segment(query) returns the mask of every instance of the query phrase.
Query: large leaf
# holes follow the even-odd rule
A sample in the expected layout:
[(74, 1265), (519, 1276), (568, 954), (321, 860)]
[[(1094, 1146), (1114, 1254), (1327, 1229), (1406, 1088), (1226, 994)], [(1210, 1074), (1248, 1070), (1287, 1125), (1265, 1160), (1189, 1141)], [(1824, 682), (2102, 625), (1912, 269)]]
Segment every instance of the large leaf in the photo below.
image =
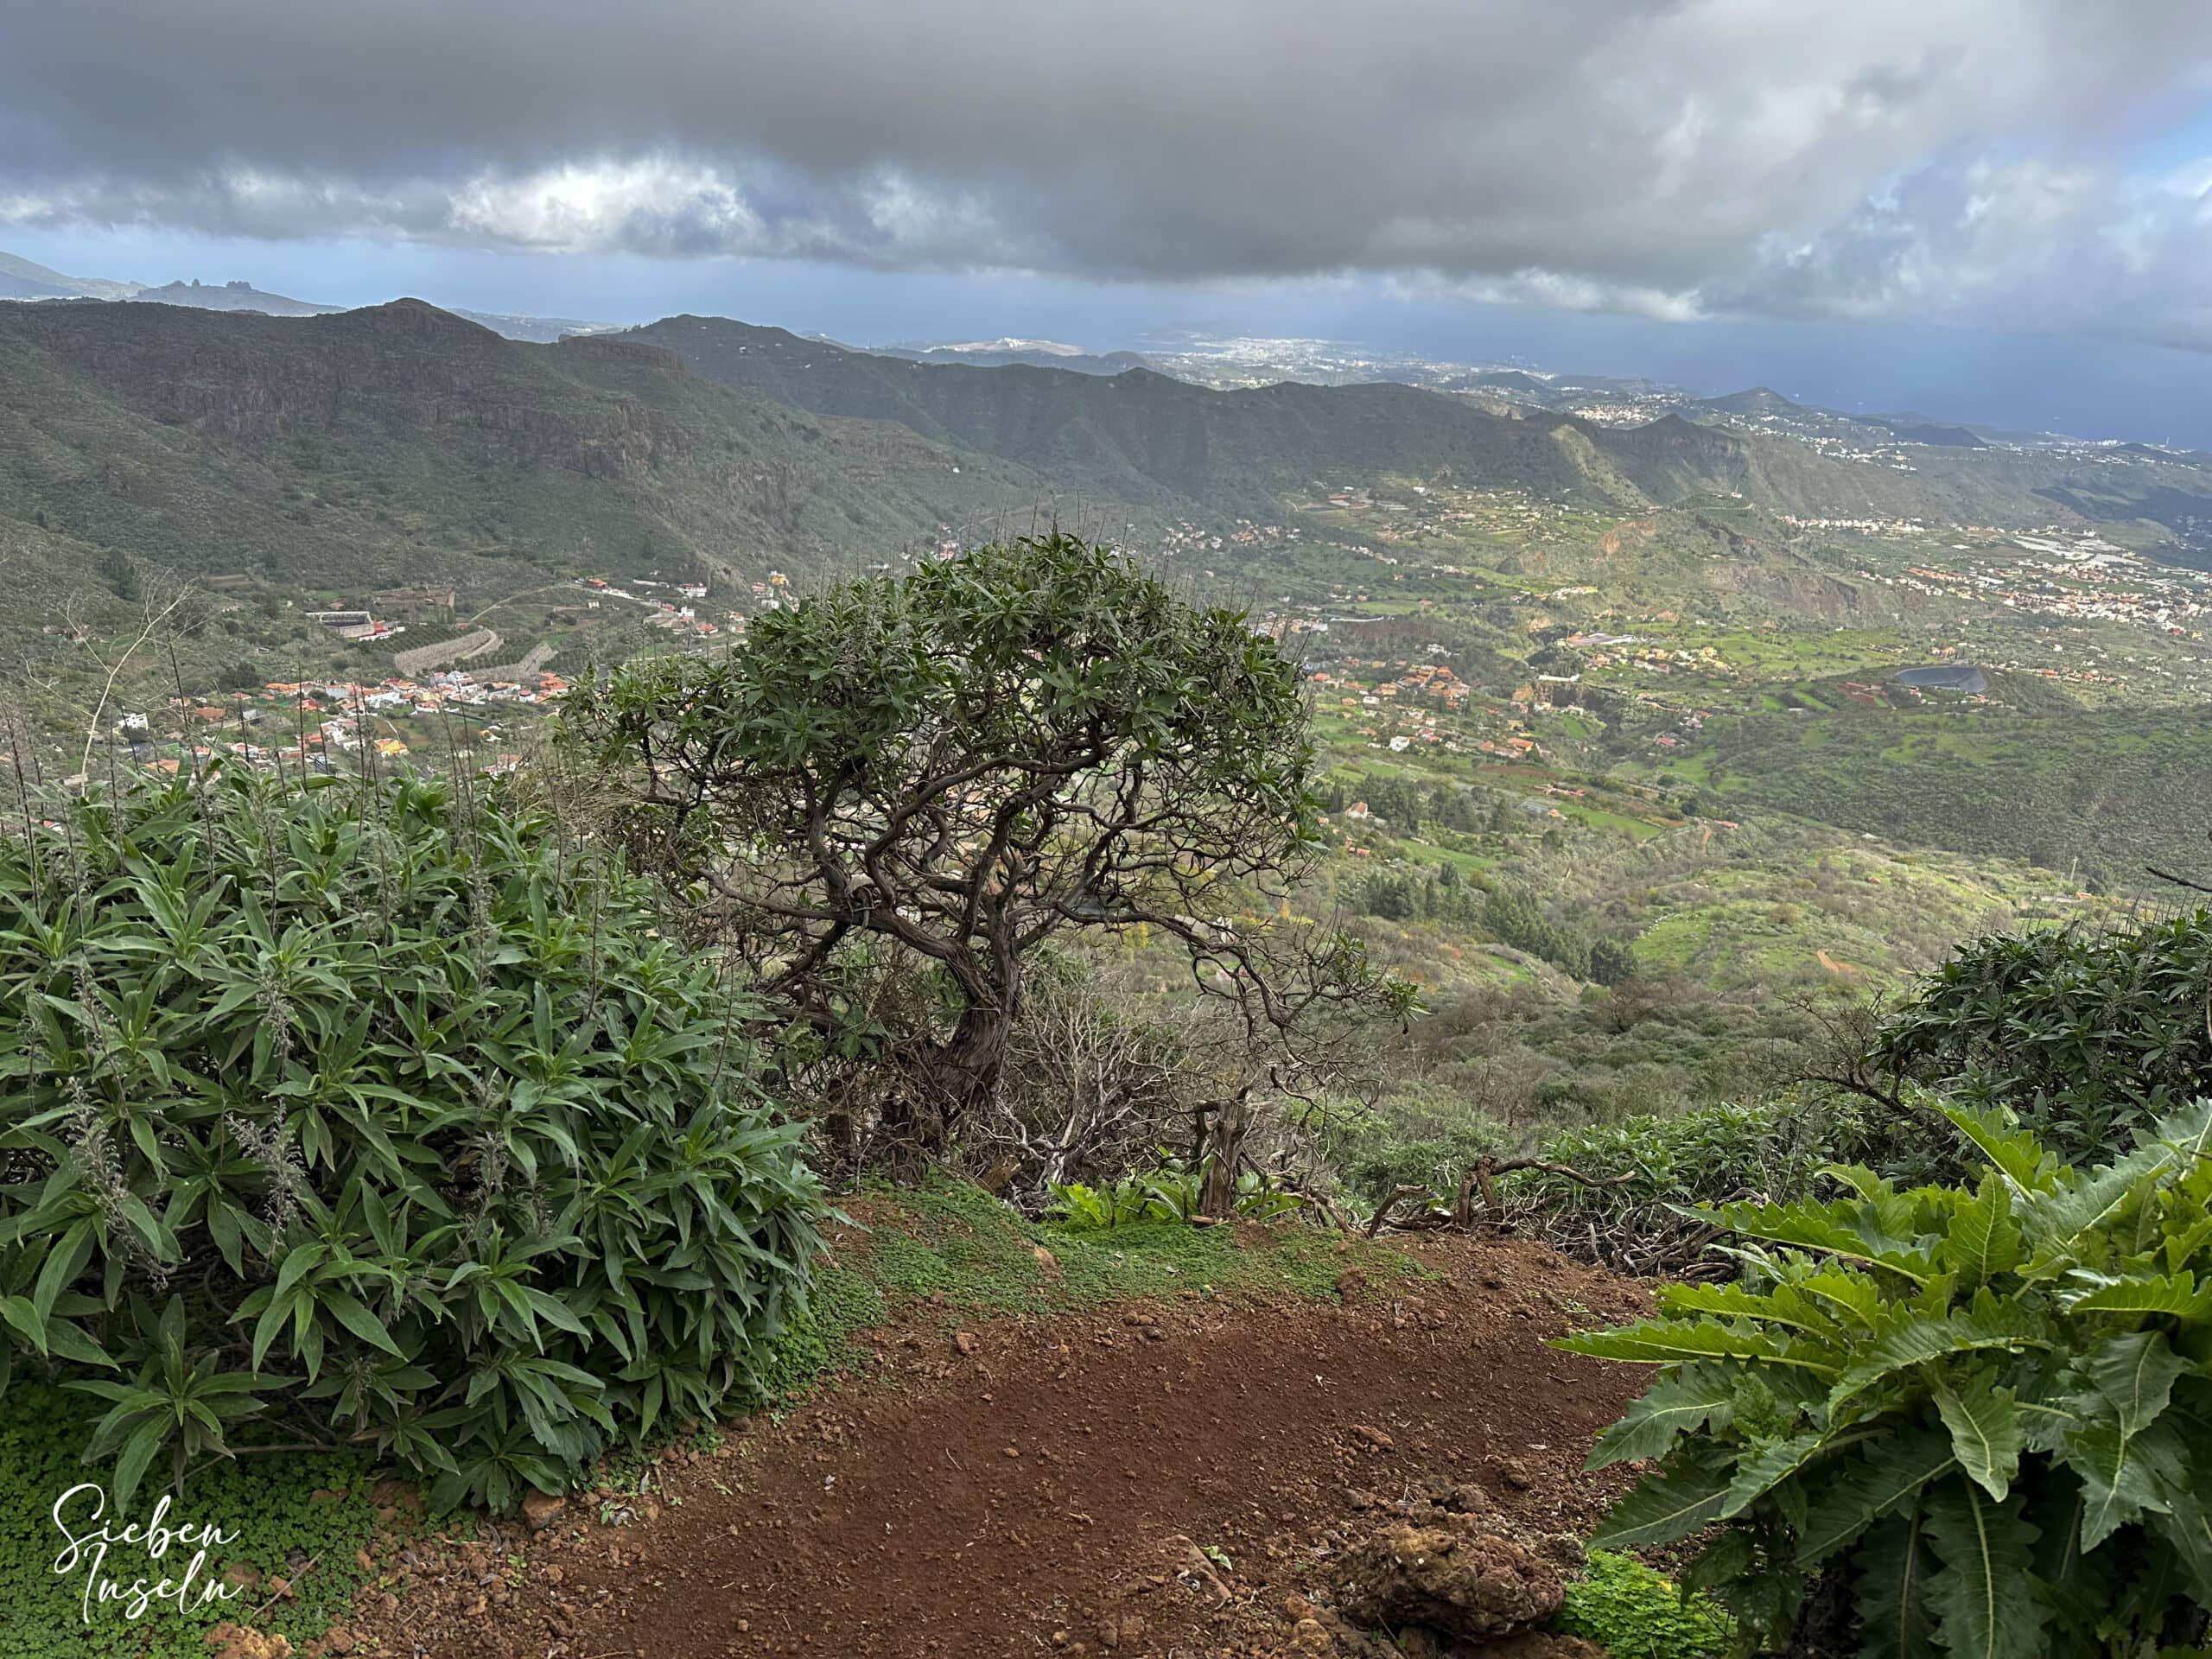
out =
[(2159, 1424), (2135, 1434), (2126, 1433), (2116, 1421), (2107, 1420), (2070, 1433), (2064, 1440), (2063, 1456), (2084, 1483), (2084, 1505), (2080, 1522), (2082, 1549), (2092, 1550), (2120, 1528), (2169, 1508), (2168, 1491), (2188, 1489), (2187, 1447), (2171, 1425)]
[(1592, 1470), (1617, 1463), (1660, 1458), (1670, 1450), (1681, 1434), (1701, 1428), (1726, 1427), (1732, 1412), (1737, 1379), (1722, 1365), (1690, 1364), (1655, 1382), (1645, 1393), (1630, 1404), (1621, 1419), (1601, 1433), (1587, 1463)]
[(1825, 1351), (1709, 1319), (1694, 1322), (1650, 1321), (1617, 1331), (1584, 1333), (1553, 1340), (1551, 1346), (1591, 1357), (1634, 1363), (1662, 1364), (1706, 1359), (1740, 1359), (1803, 1368), (1832, 1377), (1837, 1368)]
[(1738, 1235), (1893, 1271), (1916, 1284), (1924, 1284), (1936, 1271), (1934, 1262), (1910, 1239), (1889, 1230), (1889, 1207), (1876, 1203), (1841, 1201), (1828, 1205), (1738, 1205), (1688, 1212)]
[(1733, 1478), (1732, 1469), (1688, 1464), (1646, 1478), (1612, 1510), (1591, 1539), (1593, 1548), (1640, 1549), (1671, 1542), (1694, 1534), (1719, 1517)]
[(1702, 1314), (1785, 1326), (1817, 1338), (1826, 1336), (1834, 1330), (1834, 1319), (1817, 1300), (1796, 1286), (1785, 1282), (1762, 1293), (1741, 1285), (1687, 1284), (1663, 1287), (1658, 1295), (1662, 1312), (1675, 1316)]
[(55, 1301), (91, 1262), (96, 1243), (94, 1225), (89, 1218), (74, 1222), (65, 1233), (49, 1243), (31, 1300), (36, 1319), (42, 1323), (51, 1315)]
[(1930, 1491), (1924, 1502), (1925, 1529), (1940, 1564), (1927, 1583), (1927, 1603), (1938, 1619), (1937, 1639), (1955, 1659), (2043, 1659), (2045, 1613), (2031, 1570), (2037, 1529), (2024, 1516), (2019, 1497), (2001, 1503), (1967, 1481), (1952, 1479)]
[(1720, 1515), (1724, 1520), (1742, 1514), (1755, 1503), (1800, 1473), (1827, 1449), (1830, 1440), (1825, 1430), (1814, 1430), (1760, 1446), (1741, 1459), (1728, 1489)]
[(2212, 1493), (2201, 1491), (2195, 1482), (2183, 1488), (2164, 1492), (2165, 1510), (2148, 1516), (2146, 1523), (2172, 1547), (2188, 1580), (2191, 1595), (2202, 1605), (2212, 1608)]
[(1938, 1567), (1919, 1514), (1910, 1512), (1872, 1528), (1853, 1560), (1856, 1589), (1855, 1606), (1861, 1627), (1861, 1659), (1933, 1659), (1936, 1617), (1928, 1599), (1928, 1581)]
[(1823, 1301), (1862, 1326), (1872, 1328), (1880, 1322), (1885, 1304), (1881, 1288), (1869, 1274), (1842, 1264), (1834, 1264), (1818, 1273), (1805, 1275), (1796, 1281), (1798, 1289)]
[(2033, 1255), (2030, 1273), (2046, 1274), (2068, 1268), (2085, 1237), (2148, 1196), (2159, 1179), (2175, 1171), (2193, 1166), (2212, 1152), (2212, 1099), (2201, 1100), (2160, 1122), (2133, 1152), (2071, 1186), (2031, 1195), (2021, 1200), (2018, 1210)]
[(2111, 1281), (2070, 1300), (2069, 1312), (2168, 1315), (2187, 1323), (2212, 1321), (2212, 1279), (2199, 1284), (2193, 1272), (2185, 1269), (2172, 1274), (2139, 1274)]
[(1955, 1454), (1965, 1475), (1997, 1500), (2005, 1499), (2017, 1476), (2026, 1435), (2014, 1391), (1994, 1384), (1992, 1377), (1981, 1373), (1955, 1388), (1946, 1382), (1936, 1382), (1933, 1396), (1942, 1421), (1950, 1433)]
[(333, 1313), (353, 1334), (394, 1356), (405, 1357), (384, 1325), (363, 1304), (340, 1290), (325, 1288), (316, 1299), (320, 1307)]
[(2051, 1189), (2056, 1165), (2033, 1135), (2017, 1127), (2000, 1109), (1981, 1113), (1957, 1102), (1939, 1101), (1936, 1107), (1975, 1147), (2016, 1197)]
[(2052, 1347), (2059, 1338), (2048, 1319), (2031, 1308), (2012, 1300), (2000, 1301), (1985, 1288), (1969, 1306), (1937, 1319), (1908, 1306), (1901, 1309), (1892, 1327), (1867, 1346), (1837, 1381), (1830, 1400), (1833, 1409), (1896, 1372), (1931, 1362), (1977, 1352), (2024, 1352)]
[(2018, 1267), (2025, 1256), (2022, 1234), (2012, 1214), (2012, 1190), (1994, 1173), (1985, 1174), (1978, 1195), (1960, 1204), (1954, 1211), (1940, 1256), (1946, 1266), (1961, 1275), (1963, 1288), (1971, 1289)]
[(2193, 1482), (2182, 1488), (2165, 1491), (2166, 1509), (2146, 1516), (2146, 1524), (2172, 1547), (2187, 1579), (2191, 1594), (2201, 1606), (2212, 1607), (2212, 1493), (2201, 1490), (2201, 1483)]
[(1879, 1436), (1840, 1460), (1827, 1472), (1812, 1496), (1797, 1543), (1800, 1565), (1810, 1568), (1849, 1543), (1885, 1516), (1913, 1510), (1921, 1491), (1948, 1473), (1957, 1464), (1950, 1440), (1946, 1433), (1924, 1425)]
[(2165, 1491), (2187, 1488), (2185, 1440), (2177, 1427), (2158, 1424), (2171, 1402), (2176, 1382), (2194, 1368), (2172, 1351), (2164, 1331), (2153, 1330), (2108, 1337), (2081, 1362), (2094, 1391), (2080, 1398), (2084, 1417), (2063, 1439), (2063, 1455), (2085, 1483), (2085, 1507), (2081, 1524), (2082, 1548), (2090, 1550), (2120, 1527), (2167, 1507)]
[(2123, 1433), (2138, 1433), (2167, 1410), (2176, 1382), (2195, 1368), (2173, 1352), (2164, 1332), (2154, 1330), (2109, 1337), (2087, 1355), (2084, 1366), (2098, 1394), (2113, 1407)]
[(162, 1448), (169, 1425), (158, 1416), (141, 1423), (124, 1443), (116, 1462), (113, 1498), (119, 1510), (128, 1505), (152, 1459)]

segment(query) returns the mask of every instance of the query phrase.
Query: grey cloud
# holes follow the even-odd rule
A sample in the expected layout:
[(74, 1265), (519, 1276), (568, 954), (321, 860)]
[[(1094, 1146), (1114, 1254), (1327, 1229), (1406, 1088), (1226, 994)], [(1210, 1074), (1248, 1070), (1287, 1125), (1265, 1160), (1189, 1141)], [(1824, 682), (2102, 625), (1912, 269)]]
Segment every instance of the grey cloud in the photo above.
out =
[(1910, 319), (1970, 324), (1997, 321), (2018, 329), (2133, 339), (2212, 350), (2212, 297), (2202, 274), (2212, 266), (2212, 159), (2149, 177), (2124, 177), (2103, 168), (2017, 162), (1933, 164), (1903, 177), (1818, 235), (1801, 240), (1771, 237), (1741, 280), (1712, 287), (1704, 297), (1713, 308), (1764, 315), (1872, 320)]
[(1862, 206), (1885, 179), (2010, 146), (2050, 168), (2109, 153), (2133, 122), (2202, 84), (2212, 13), (2200, 0), (2138, 0), (2122, 10), (2063, 0), (1858, 0), (1847, 6), (1758, 0), (1128, 0), (1110, 5), (1052, 0), (784, 0), (773, 4), (392, 0), (341, 9), (270, 0), (85, 0), (14, 7), (0, 23), (0, 221), (147, 223), (263, 237), (359, 233), (525, 247), (821, 257), (906, 268), (995, 265), (1173, 280), (1389, 270), (1505, 296), (1681, 315), (1712, 302), (1831, 311), (1869, 289), (1902, 304), (1911, 260), (1948, 245)]

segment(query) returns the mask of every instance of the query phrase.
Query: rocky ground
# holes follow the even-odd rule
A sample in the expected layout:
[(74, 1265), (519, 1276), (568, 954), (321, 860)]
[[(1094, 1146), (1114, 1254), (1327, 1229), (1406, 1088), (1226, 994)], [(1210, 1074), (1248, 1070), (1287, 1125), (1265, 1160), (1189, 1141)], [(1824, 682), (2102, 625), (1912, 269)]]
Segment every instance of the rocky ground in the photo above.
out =
[[(1340, 1303), (1227, 1304), (1198, 1297), (1065, 1317), (959, 1326), (931, 1308), (873, 1338), (866, 1377), (842, 1381), (779, 1423), (760, 1419), (711, 1446), (671, 1452), (634, 1491), (534, 1503), (528, 1516), (444, 1549), (396, 1554), (359, 1598), (359, 1616), (309, 1652), (446, 1659), (713, 1659), (731, 1656), (1244, 1656), (1466, 1652), (1534, 1659), (1591, 1650), (1525, 1630), (1558, 1603), (1560, 1571), (1620, 1482), (1581, 1471), (1589, 1440), (1642, 1385), (1642, 1373), (1548, 1351), (1544, 1338), (1637, 1313), (1643, 1292), (1529, 1245), (1436, 1239), (1414, 1248), (1435, 1277), (1373, 1285), (1350, 1271)], [(1380, 1627), (1398, 1637), (1395, 1649), (1363, 1635)]]

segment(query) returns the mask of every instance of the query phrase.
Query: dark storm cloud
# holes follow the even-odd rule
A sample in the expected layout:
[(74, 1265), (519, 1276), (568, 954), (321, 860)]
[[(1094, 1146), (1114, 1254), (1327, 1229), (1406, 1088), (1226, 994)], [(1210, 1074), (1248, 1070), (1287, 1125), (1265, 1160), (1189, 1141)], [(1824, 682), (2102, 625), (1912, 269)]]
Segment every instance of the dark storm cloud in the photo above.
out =
[(776, 5), (385, 0), (353, 7), (252, 0), (83, 0), (14, 8), (0, 24), (0, 224), (140, 224), (269, 237), (357, 234), (546, 249), (817, 257), (894, 267), (992, 265), (1176, 280), (1384, 270), (1523, 297), (1681, 315), (1727, 302), (1811, 310), (1906, 296), (1881, 240), (1942, 241), (1944, 226), (1891, 221), (1835, 244), (1885, 182), (1936, 165), (1953, 180), (1997, 152), (2094, 180), (2131, 126), (2205, 86), (2212, 10), (2199, 0), (2138, 0), (2121, 9), (2066, 0), (1129, 0), (1089, 5), (972, 0), (784, 0)]

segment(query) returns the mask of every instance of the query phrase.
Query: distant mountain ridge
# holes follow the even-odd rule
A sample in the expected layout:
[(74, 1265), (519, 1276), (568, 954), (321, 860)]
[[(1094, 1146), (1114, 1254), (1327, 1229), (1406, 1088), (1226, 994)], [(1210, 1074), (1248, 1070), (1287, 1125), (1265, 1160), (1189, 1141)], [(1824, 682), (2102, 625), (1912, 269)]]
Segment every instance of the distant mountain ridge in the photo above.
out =
[(1079, 347), (1055, 343), (1006, 339), (994, 341), (940, 346), (887, 347), (873, 354), (926, 363), (963, 364), (980, 367), (1032, 366), (1046, 367), (1096, 375), (1115, 375), (1133, 368), (1151, 368), (1154, 365), (1141, 353), (1123, 350), (1096, 355)]
[(0, 299), (39, 300), (65, 298), (118, 299), (129, 297), (140, 290), (142, 285), (132, 282), (71, 276), (19, 257), (0, 251)]
[(1763, 385), (1738, 392), (1704, 400), (1706, 406), (1727, 413), (1745, 416), (1815, 413), (1811, 406), (1799, 404)]
[[(814, 414), (897, 422), (935, 441), (982, 452), (1041, 473), (1089, 499), (1186, 514), (1200, 505), (1257, 519), (1279, 516), (1286, 499), (1322, 482), (1395, 474), (1523, 488), (1541, 498), (1634, 512), (1705, 493), (1744, 497), (1777, 512), (1815, 517), (1923, 518), (1942, 522), (2044, 522), (2054, 505), (2123, 518), (2145, 506), (2172, 524), (2197, 500), (2212, 512), (2212, 475), (2145, 486), (2102, 472), (2088, 487), (2073, 461), (1961, 446), (1931, 450), (1916, 468), (1850, 463), (1798, 442), (1669, 416), (1627, 427), (1536, 408), (1497, 414), (1441, 392), (1379, 380), (1326, 387), (1287, 381), (1243, 390), (1214, 390), (1137, 368), (1109, 378), (1054, 366), (950, 364), (856, 351), (733, 320), (687, 315), (662, 320), (623, 336), (665, 346), (704, 377), (761, 391)], [(1714, 402), (1734, 411), (1818, 414), (1764, 387)]]
[(1834, 420), (1885, 430), (1900, 442), (1938, 448), (1980, 448), (1988, 447), (1986, 439), (1972, 428), (1910, 413), (1885, 414), (1851, 413), (1796, 402), (1762, 385), (1729, 395), (1701, 400), (1701, 407), (1741, 416), (1795, 417)]
[[(354, 308), (305, 301), (261, 290), (247, 281), (233, 280), (215, 285), (182, 279), (156, 287), (109, 279), (70, 277), (18, 257), (0, 252), (0, 300), (35, 301), (86, 299), (106, 301), (133, 300), (216, 311), (251, 312), (283, 318), (335, 315)], [(470, 311), (455, 308), (450, 313), (481, 325), (508, 339), (550, 344), (568, 335), (615, 333), (626, 325), (574, 319)]]
[(509, 588), (587, 571), (693, 564), (759, 578), (772, 565), (798, 575), (851, 568), (941, 539), (973, 540), (1039, 510), (1141, 546), (1169, 523), (1285, 522), (1318, 488), (1445, 480), (1626, 515), (1719, 497), (1804, 517), (2019, 524), (2212, 515), (2212, 472), (2183, 456), (2101, 452), (2094, 461), (2000, 448), (1916, 450), (1914, 467), (1840, 460), (1806, 442), (1669, 416), (1628, 427), (1541, 410), (1502, 415), (1448, 394), (1387, 382), (1216, 391), (1136, 368), (1109, 378), (1058, 368), (937, 364), (869, 353), (726, 319), (680, 316), (629, 331), (526, 344), (419, 301), (291, 318), (172, 304), (64, 302), (0, 305), (0, 515), (190, 571), (256, 571), (297, 588), (358, 588), (438, 577)]
[[(799, 336), (876, 357), (937, 364), (1054, 368), (1106, 378), (1141, 367), (1202, 385), (1244, 388), (1285, 380), (1311, 385), (1400, 384), (1459, 392), (1496, 392), (1504, 402), (1567, 414), (1577, 408), (1578, 394), (1625, 395), (1745, 417), (1827, 418), (1886, 431), (1897, 442), (1925, 447), (1961, 448), (2070, 442), (2050, 434), (2015, 432), (1903, 411), (1877, 414), (1838, 410), (1796, 402), (1764, 385), (1705, 400), (1648, 380), (1597, 375), (1565, 375), (1503, 366), (1470, 368), (1341, 344), (1342, 359), (1313, 350), (1333, 346), (1320, 340), (1230, 340), (1227, 347), (1284, 348), (1288, 359), (1219, 354), (1224, 342), (1210, 342), (1199, 355), (1179, 354), (1172, 337), (1164, 337), (1157, 350), (1100, 352), (1060, 340), (1018, 336), (858, 348), (817, 333)], [(0, 251), (0, 300), (125, 299), (294, 317), (334, 314), (349, 308), (259, 290), (249, 282), (181, 280), (154, 287), (118, 279), (71, 276), (20, 257)], [(548, 344), (568, 335), (619, 332), (625, 325), (588, 320), (446, 308), (511, 339)], [(1220, 372), (1209, 352), (1237, 372)]]
[(1706, 488), (1729, 489), (1742, 470), (1744, 440), (1679, 420), (1632, 431), (1497, 416), (1430, 391), (1382, 381), (1325, 388), (1289, 382), (1248, 391), (1214, 391), (1135, 367), (1109, 378), (1054, 367), (945, 364), (827, 348), (785, 331), (717, 318), (668, 318), (625, 335), (667, 347), (704, 377), (764, 391), (815, 414), (896, 421), (934, 440), (979, 450), (1044, 473), (1098, 499), (1185, 511), (1201, 503), (1251, 516), (1279, 516), (1286, 493), (1309, 491), (1316, 481), (1391, 470), (1419, 476), (1448, 471), (1553, 496), (1638, 506)]
[(203, 284), (196, 281), (177, 281), (160, 287), (143, 289), (129, 297), (138, 302), (167, 304), (213, 311), (251, 311), (270, 316), (301, 317), (338, 314), (347, 308), (301, 301), (288, 296), (260, 291), (246, 281), (230, 281), (219, 285)]

